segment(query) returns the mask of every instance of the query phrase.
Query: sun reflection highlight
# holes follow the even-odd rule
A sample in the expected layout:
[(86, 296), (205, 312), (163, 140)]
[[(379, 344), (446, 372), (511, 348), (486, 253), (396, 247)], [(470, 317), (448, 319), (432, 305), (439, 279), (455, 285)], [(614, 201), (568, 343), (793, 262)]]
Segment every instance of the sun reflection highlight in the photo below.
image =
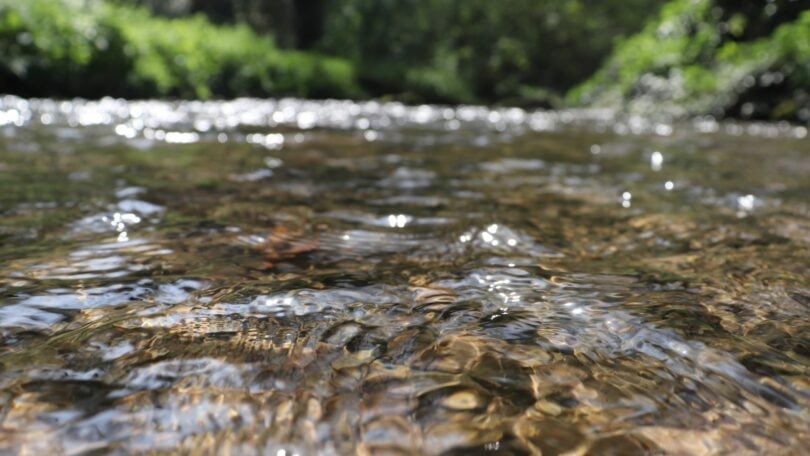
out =
[(622, 193), (621, 198), (621, 203), (622, 207), (627, 208), (631, 207), (632, 194), (628, 191), (626, 191)]
[(388, 216), (388, 223), (390, 227), (397, 228), (403, 228), (409, 223), (412, 218), (407, 216), (403, 214), (392, 214)]
[(661, 171), (664, 159), (662, 153), (658, 151), (654, 151), (651, 155), (650, 160), (650, 166), (653, 171)]
[(133, 213), (125, 213), (115, 212), (112, 217), (102, 216), (102, 221), (109, 224), (113, 229), (119, 233), (117, 237), (117, 242), (125, 242), (129, 241), (127, 230), (128, 225), (133, 225), (138, 223), (142, 220), (139, 216)]

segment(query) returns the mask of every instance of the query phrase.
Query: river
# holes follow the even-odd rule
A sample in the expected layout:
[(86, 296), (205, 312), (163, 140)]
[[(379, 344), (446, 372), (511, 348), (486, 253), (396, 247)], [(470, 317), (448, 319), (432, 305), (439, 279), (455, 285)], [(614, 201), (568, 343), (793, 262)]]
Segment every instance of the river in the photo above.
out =
[(302, 455), (311, 454), (798, 454), (810, 444), (810, 149), (806, 126), (720, 122), (708, 118), (672, 123), (594, 110), (551, 112), (476, 107), (406, 106), (398, 103), (248, 99), (210, 102), (30, 100), (0, 96), (0, 452), (31, 454), (181, 453)]

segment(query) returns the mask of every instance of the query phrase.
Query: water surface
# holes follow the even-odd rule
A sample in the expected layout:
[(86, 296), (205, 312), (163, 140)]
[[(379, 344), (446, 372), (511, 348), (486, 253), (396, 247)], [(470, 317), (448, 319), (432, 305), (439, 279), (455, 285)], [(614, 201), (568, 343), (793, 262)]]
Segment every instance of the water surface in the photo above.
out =
[(281, 100), (245, 100), (199, 103), (25, 100), (6, 96), (0, 105), (0, 453), (230, 452), (234, 454), (799, 454), (810, 445), (810, 153), (806, 128), (779, 124), (718, 123), (709, 118), (675, 125), (596, 111), (530, 112), (514, 109), (409, 107), (394, 103)]

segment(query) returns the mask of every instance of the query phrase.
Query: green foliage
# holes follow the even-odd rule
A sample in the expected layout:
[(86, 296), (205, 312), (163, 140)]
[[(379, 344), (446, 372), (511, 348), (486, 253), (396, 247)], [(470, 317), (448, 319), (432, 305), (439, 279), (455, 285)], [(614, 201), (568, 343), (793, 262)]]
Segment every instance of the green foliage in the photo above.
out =
[(554, 92), (563, 92), (596, 70), (616, 39), (641, 27), (645, 19), (656, 12), (660, 1), (632, 0), (595, 2), (584, 0), (464, 0), (334, 0), (327, 16), (322, 47), (328, 53), (344, 56), (354, 61), (362, 81), (376, 94), (396, 93), (409, 95), (415, 99), (470, 102), (506, 101), (527, 104), (549, 104)]
[(810, 28), (810, 10), (804, 12), (791, 1), (773, 2), (770, 14), (763, 14), (762, 8), (750, 9), (740, 3), (705, 0), (673, 0), (663, 8), (659, 18), (617, 47), (608, 61), (592, 78), (569, 93), (569, 101), (586, 105), (626, 103), (631, 109), (663, 108), (679, 114), (741, 115), (745, 117), (810, 119)]
[(28, 95), (96, 96), (100, 94), (120, 96), (172, 96), (188, 98), (209, 98), (213, 96), (288, 95), (307, 97), (350, 97), (360, 94), (351, 64), (338, 58), (277, 49), (271, 38), (259, 36), (245, 26), (215, 26), (202, 16), (177, 19), (155, 18), (145, 10), (105, 3), (76, 0), (0, 0), (0, 81), (5, 89)]
[[(737, 0), (377, 0), (175, 0), (0, 0), (0, 90), (31, 96), (99, 96), (199, 98), (245, 96), (350, 97), (391, 96), (411, 102), (496, 103), (559, 107), (563, 93), (568, 104), (625, 106), (638, 111), (662, 110), (681, 115), (705, 114), (810, 120), (810, 12), (805, 1), (741, 2)], [(278, 48), (277, 42), (320, 50), (324, 55)]]
[(40, 86), (49, 92), (88, 95), (101, 92), (117, 92), (116, 82), (128, 72), (129, 60), (125, 54), (123, 40), (119, 30), (107, 21), (81, 14), (70, 14), (84, 7), (81, 1), (64, 1), (64, 9), (52, 2), (37, 0), (21, 2), (13, 0), (1, 0), (0, 5), (0, 81), (6, 90), (14, 88), (25, 94), (36, 94)]

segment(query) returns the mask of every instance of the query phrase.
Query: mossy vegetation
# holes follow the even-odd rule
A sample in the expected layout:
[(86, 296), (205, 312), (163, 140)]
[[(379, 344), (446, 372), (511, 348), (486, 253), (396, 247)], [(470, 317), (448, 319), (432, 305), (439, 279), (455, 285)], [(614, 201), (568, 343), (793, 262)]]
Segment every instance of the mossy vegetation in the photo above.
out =
[(590, 79), (569, 93), (569, 101), (582, 105), (624, 105), (635, 111), (663, 111), (677, 115), (704, 115), (808, 121), (810, 117), (810, 11), (798, 1), (771, 1), (752, 9), (746, 2), (699, 0), (673, 0), (663, 8), (659, 18), (646, 26), (644, 30), (621, 43), (604, 66)]

